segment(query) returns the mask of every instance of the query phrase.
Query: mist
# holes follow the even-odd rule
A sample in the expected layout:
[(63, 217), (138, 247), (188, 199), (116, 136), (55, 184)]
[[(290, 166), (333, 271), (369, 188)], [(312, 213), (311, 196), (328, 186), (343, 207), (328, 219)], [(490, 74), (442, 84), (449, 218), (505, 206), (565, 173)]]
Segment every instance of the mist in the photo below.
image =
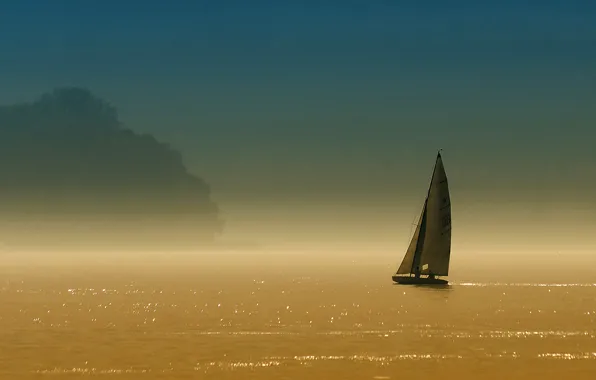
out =
[[(41, 244), (3, 245), (1, 252), (4, 267), (28, 271), (60, 273), (65, 270), (79, 270), (141, 274), (160, 273), (184, 273), (199, 276), (253, 274), (255, 278), (284, 273), (288, 276), (322, 276), (326, 278), (356, 281), (363, 276), (376, 278), (380, 281), (389, 281), (402, 259), (414, 229), (419, 210), (414, 204), (380, 203), (325, 204), (292, 202), (279, 203), (271, 202), (237, 203), (229, 202), (228, 209), (222, 208), (226, 221), (226, 230), (214, 241), (200, 245), (187, 243), (194, 232), (175, 228), (175, 222), (156, 221), (152, 226), (137, 224), (135, 230), (112, 219), (103, 224), (88, 224), (86, 234), (77, 234), (84, 226), (63, 227), (58, 233), (45, 225), (45, 233), (53, 237), (53, 246)], [(580, 210), (534, 215), (523, 210), (507, 209), (480, 204), (467, 210), (454, 207), (452, 252), (449, 279), (456, 282), (476, 281), (489, 282), (591, 282), (593, 273), (595, 241), (590, 235), (596, 226), (590, 214)], [(27, 241), (27, 234), (22, 230), (22, 241)], [(545, 220), (557, 222), (548, 226)], [(183, 239), (176, 237), (186, 233)]]
[[(5, 34), (19, 36), (22, 41), (4, 40), (0, 46), (11, 59), (0, 61), (2, 71), (13, 73), (2, 88), (0, 114), (0, 240), (4, 262), (36, 265), (78, 263), (184, 263), (257, 266), (273, 262), (307, 271), (357, 262), (359, 267), (376, 266), (379, 273), (390, 273), (400, 262), (419, 216), (437, 150), (442, 148), (453, 202), (453, 231), (451, 273), (455, 276), (533, 276), (550, 270), (573, 275), (591, 266), (596, 218), (594, 156), (593, 62), (591, 10), (548, 5), (539, 9), (507, 3), (508, 11), (466, 6), (445, 16), (439, 3), (422, 13), (404, 6), (371, 5), (364, 14), (338, 6), (299, 9), (293, 4), (261, 12), (246, 9), (175, 5), (164, 15), (152, 6), (140, 10), (127, 4), (115, 13), (107, 3), (92, 11), (73, 6), (64, 14), (45, 8), (52, 17), (32, 20), (25, 5), (3, 11)], [(495, 21), (488, 28), (483, 16)]]

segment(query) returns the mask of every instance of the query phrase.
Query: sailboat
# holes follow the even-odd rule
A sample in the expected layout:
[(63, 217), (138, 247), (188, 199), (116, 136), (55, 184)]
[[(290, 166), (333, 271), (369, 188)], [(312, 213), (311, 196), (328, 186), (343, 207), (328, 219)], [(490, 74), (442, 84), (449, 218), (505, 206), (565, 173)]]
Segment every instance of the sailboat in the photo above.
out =
[(451, 246), (451, 204), (447, 178), (440, 151), (438, 151), (429, 188), (417, 226), (402, 262), (397, 271), (392, 277), (393, 281), (399, 284), (448, 284), (446, 280), (438, 278), (438, 276), (447, 276), (449, 271), (449, 265)]

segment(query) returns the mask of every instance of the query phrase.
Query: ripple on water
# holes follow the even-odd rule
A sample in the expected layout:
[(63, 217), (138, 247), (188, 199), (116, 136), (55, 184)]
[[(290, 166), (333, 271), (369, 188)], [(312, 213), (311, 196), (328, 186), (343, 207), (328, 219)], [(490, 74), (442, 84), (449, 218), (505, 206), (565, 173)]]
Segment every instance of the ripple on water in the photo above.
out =
[(2, 359), (17, 375), (23, 372), (44, 375), (109, 375), (158, 377), (173, 373), (233, 371), (268, 371), (276, 376), (289, 368), (335, 368), (350, 364), (355, 368), (383, 368), (424, 367), (436, 363), (464, 363), (469, 367), (487, 360), (509, 360), (540, 368), (543, 363), (590, 363), (596, 363), (596, 354), (593, 350), (596, 337), (596, 284), (484, 283), (455, 283), (448, 291), (410, 288), (406, 290), (385, 284), (330, 283), (314, 278), (303, 277), (293, 282), (276, 279), (239, 281), (230, 285), (191, 282), (183, 285), (154, 280), (144, 283), (116, 283), (100, 279), (91, 284), (84, 281), (42, 284), (15, 281), (0, 288), (0, 302), (3, 306), (0, 321)]

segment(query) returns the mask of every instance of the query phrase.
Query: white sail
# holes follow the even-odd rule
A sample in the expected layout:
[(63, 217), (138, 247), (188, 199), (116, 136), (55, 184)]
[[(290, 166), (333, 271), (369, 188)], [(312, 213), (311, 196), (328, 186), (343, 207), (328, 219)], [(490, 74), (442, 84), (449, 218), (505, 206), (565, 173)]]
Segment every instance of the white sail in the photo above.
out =
[(397, 271), (397, 274), (408, 274), (413, 273), (412, 268), (413, 268), (415, 256), (417, 251), (419, 238), (420, 236), (421, 226), (426, 210), (426, 203), (422, 210), (422, 212), (418, 221), (415, 231), (405, 255), (403, 260), (400, 266)]
[(447, 178), (441, 156), (439, 153), (436, 163), (427, 201), (427, 208), (424, 239), (421, 249), (419, 263), (422, 274), (448, 275), (451, 243), (451, 204)]
[(451, 240), (451, 205), (447, 178), (440, 153), (439, 152), (436, 162), (428, 194), (418, 226), (403, 261), (396, 274), (405, 274), (414, 273), (439, 275), (444, 276), (448, 275), (449, 267)]

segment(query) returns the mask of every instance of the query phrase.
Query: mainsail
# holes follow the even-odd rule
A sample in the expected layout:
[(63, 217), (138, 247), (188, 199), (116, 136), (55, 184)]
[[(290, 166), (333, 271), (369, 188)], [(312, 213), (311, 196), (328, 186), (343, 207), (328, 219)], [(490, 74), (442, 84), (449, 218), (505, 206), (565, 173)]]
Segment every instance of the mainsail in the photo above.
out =
[(418, 224), (404, 258), (396, 274), (430, 274), (442, 276), (448, 275), (449, 267), (451, 239), (451, 205), (447, 178), (441, 156), (439, 151), (436, 161), (429, 189)]

